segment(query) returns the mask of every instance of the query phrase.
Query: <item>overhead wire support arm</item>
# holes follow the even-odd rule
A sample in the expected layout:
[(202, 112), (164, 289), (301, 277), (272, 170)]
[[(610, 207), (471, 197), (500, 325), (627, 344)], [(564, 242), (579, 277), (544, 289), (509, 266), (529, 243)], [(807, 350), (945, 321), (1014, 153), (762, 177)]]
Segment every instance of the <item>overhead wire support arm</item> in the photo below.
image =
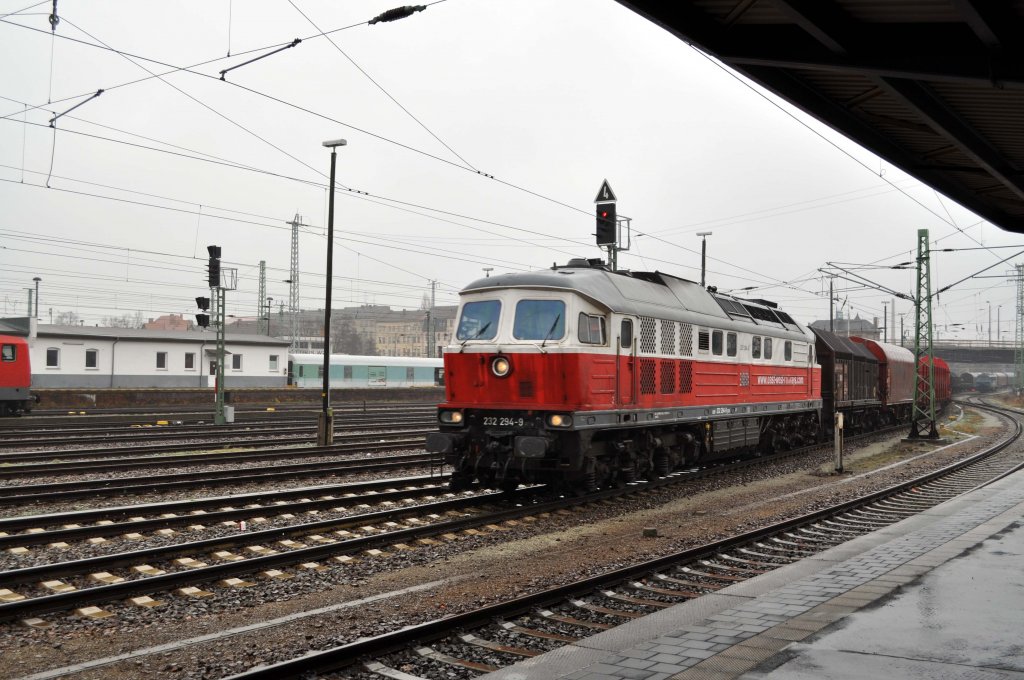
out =
[(959, 284), (976, 277), (980, 274), (1023, 254), (1024, 254), (1024, 251), (1021, 251), (1001, 260), (990, 266), (980, 270), (977, 272), (961, 279), (938, 290), (935, 294), (937, 296), (946, 291)]
[(104, 93), (104, 89), (99, 89), (95, 94), (63, 112), (54, 116), (49, 122), (50, 127), (54, 127), (56, 120), (65, 115), (73, 111), (88, 102)]
[(268, 57), (280, 52), (294, 47), (303, 41), (299, 38), (295, 38), (292, 42), (279, 48), (257, 57), (220, 71), (220, 80), (225, 81), (225, 76), (228, 72)]
[(826, 263), (835, 269), (848, 275), (846, 276), (824, 269), (819, 269), (822, 273), (833, 277), (838, 278), (865, 286), (868, 288), (883, 292), (905, 300), (914, 301), (914, 299), (911, 295), (891, 289), (847, 270), (832, 263)]

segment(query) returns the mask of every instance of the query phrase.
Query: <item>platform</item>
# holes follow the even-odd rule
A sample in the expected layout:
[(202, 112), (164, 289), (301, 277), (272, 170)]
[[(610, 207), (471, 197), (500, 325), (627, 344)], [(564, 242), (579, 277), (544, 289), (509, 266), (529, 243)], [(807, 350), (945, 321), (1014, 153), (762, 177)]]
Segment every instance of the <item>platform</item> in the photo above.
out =
[(570, 645), (483, 676), (489, 680), (667, 680), (784, 679), (939, 678), (982, 680), (1008, 678), (1024, 680), (1024, 471), (942, 504), (926, 512), (805, 559), (697, 599), (674, 606)]

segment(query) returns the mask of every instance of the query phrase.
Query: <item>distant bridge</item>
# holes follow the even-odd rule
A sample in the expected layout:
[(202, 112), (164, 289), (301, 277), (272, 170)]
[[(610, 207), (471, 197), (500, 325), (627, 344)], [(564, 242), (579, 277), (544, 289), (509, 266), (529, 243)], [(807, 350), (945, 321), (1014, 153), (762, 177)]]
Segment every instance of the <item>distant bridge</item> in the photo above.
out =
[(953, 372), (977, 371), (981, 372), (1000, 371), (1014, 371), (1015, 345), (1011, 342), (994, 342), (990, 343), (983, 341), (943, 342), (933, 344), (933, 353), (947, 362)]

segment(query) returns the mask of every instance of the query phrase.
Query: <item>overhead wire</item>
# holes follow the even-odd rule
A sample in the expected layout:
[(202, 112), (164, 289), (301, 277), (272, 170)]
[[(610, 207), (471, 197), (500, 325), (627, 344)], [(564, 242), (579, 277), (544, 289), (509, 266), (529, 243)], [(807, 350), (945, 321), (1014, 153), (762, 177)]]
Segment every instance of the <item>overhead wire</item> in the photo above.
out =
[[(530, 191), (511, 183), (502, 180), (498, 180), (495, 178), (497, 182), (498, 181), (509, 186), (535, 195), (558, 204), (564, 206), (582, 213), (587, 212), (575, 207), (550, 198)], [(250, 88), (244, 88), (243, 88), (261, 96), (266, 96), (274, 100), (284, 104), (290, 105), (290, 103), (284, 102), (281, 100), (273, 97), (269, 95), (266, 95), (257, 91), (253, 90)], [(321, 36), (322, 35), (326, 37), (328, 33), (332, 33), (349, 28), (351, 28), (357, 25), (362, 25), (360, 24), (354, 24), (354, 25), (342, 28), (336, 29), (332, 31), (325, 32), (321, 32)], [(420, 206), (413, 204), (406, 203), (399, 201), (394, 202), (404, 205), (413, 205), (419, 209), (430, 210), (435, 210), (425, 206)], [(104, 44), (100, 48), (109, 50), (123, 55), (124, 54), (117, 50), (109, 46)], [(896, 190), (902, 192), (900, 193), (905, 193), (897, 186), (888, 180), (885, 181), (890, 184)], [(437, 157), (430, 154), (425, 154), (431, 157), (441, 161), (450, 163), (451, 162), (444, 159), (437, 158)], [(181, 70), (193, 72), (186, 68), (181, 68), (175, 67), (174, 71), (183, 71)], [(476, 219), (468, 216), (455, 214), (459, 217), (465, 219)], [(303, 107), (298, 107), (298, 108), (314, 115), (321, 115), (302, 108)], [(392, 201), (394, 199), (389, 199), (385, 197), (374, 197), (379, 198), (382, 200), (388, 201)], [(138, 57), (147, 61), (152, 61), (156, 63), (163, 63), (154, 61), (156, 60), (151, 60), (143, 57)], [(503, 228), (513, 228), (508, 225), (503, 225), (499, 224), (496, 226), (500, 226)], [(205, 74), (195, 73), (195, 75), (202, 75), (205, 77), (212, 77)], [(681, 247), (685, 250), (689, 250), (691, 252), (695, 252), (691, 249), (689, 249), (682, 246), (676, 246)], [(419, 153), (423, 153), (417, 150), (410, 147), (405, 147), (410, 149)], [(91, 44), (84, 41), (77, 41), (83, 44), (89, 45)], [(159, 74), (153, 74), (150, 71), (152, 77), (159, 77)], [(668, 243), (672, 245), (678, 245), (670, 243), (672, 242), (662, 240), (663, 242)], [(444, 211), (438, 211), (444, 214), (454, 214), (452, 213), (447, 213)], [(779, 282), (785, 286), (786, 282), (780, 280)], [(378, 136), (372, 134), (374, 133), (369, 133), (365, 131), (360, 130), (361, 132), (365, 132), (374, 136)], [(324, 174), (314, 169), (314, 171), (321, 175)], [(745, 270), (756, 275), (758, 274), (749, 270)], [(12, 24), (14, 25), (25, 28), (19, 24)], [(381, 138), (387, 141), (393, 141), (386, 138)], [(340, 124), (345, 125), (339, 121), (335, 121)], [(97, 47), (96, 45), (92, 45), (90, 46)], [(404, 145), (400, 144), (400, 146), (406, 146)], [(60, 36), (63, 38), (66, 36)], [(216, 61), (215, 59), (210, 61)], [(233, 84), (237, 86), (237, 84), (231, 83)], [(466, 169), (472, 169), (471, 167)], [(254, 51), (259, 51), (257, 50), (251, 50)], [(135, 82), (140, 82), (138, 81), (132, 81)], [(956, 227), (955, 223), (953, 226)], [(31, 28), (30, 26), (26, 28)], [(31, 30), (36, 30), (35, 28)], [(353, 129), (358, 129), (357, 127)], [(461, 167), (460, 165), (456, 167)], [(529, 231), (528, 229), (524, 231)], [(147, 68), (147, 72), (149, 72), (148, 70)], [(774, 106), (774, 102), (772, 102)], [(96, 40), (95, 38), (92, 39)], [(208, 63), (210, 62), (205, 62)], [(767, 100), (770, 101), (772, 100)], [(828, 141), (830, 140), (825, 140)], [(831, 143), (833, 142), (828, 142)], [(578, 243), (580, 242), (575, 242)]]
[(288, 0), (292, 7), (304, 18), (343, 56), (375, 86), (397, 106), (430, 135), (468, 167), (476, 170), (478, 169), (437, 135), (416, 116), (403, 105), (386, 89), (381, 85), (335, 42), (333, 38), (325, 34), (321, 28), (304, 12), (295, 4), (294, 0)]
[(927, 212), (946, 224), (952, 227), (971, 240), (980, 245), (984, 245), (968, 234), (953, 221), (942, 216), (885, 177), (883, 173), (876, 174), (868, 165), (803, 121), (762, 92), (754, 88), (751, 84), (713, 57), (691, 43), (687, 43), (695, 52), (728, 75), (790, 118), (865, 169), (873, 175), (880, 178)]

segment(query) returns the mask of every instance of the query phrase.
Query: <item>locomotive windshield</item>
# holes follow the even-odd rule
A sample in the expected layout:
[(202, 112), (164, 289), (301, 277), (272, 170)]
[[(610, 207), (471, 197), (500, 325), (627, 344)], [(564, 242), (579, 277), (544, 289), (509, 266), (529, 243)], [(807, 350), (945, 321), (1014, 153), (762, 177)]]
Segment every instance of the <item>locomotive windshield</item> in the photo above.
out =
[(549, 341), (561, 339), (565, 332), (565, 305), (563, 301), (557, 300), (520, 300), (516, 306), (513, 335), (516, 339), (525, 340)]
[(456, 336), (458, 340), (464, 341), (477, 339), (490, 340), (496, 336), (501, 306), (500, 302), (496, 300), (468, 302), (463, 307)]

